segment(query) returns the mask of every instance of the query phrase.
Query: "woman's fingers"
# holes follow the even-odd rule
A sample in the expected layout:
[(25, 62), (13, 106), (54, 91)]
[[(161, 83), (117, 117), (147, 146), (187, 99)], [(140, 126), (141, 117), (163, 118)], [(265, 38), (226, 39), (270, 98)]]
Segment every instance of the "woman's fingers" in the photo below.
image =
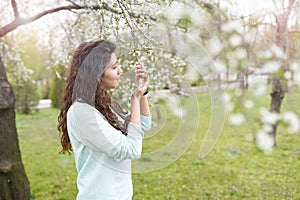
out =
[(141, 78), (145, 79), (149, 76), (148, 75), (147, 73), (140, 73), (136, 74), (137, 78)]
[(134, 64), (136, 65), (135, 66), (139, 68), (142, 68), (142, 64), (138, 62)]
[(144, 69), (137, 69), (136, 72), (136, 76), (143, 78), (145, 78), (149, 75), (148, 74)]
[(149, 82), (149, 74), (145, 71), (140, 63), (136, 63), (135, 68), (136, 66), (136, 71), (135, 69), (136, 75), (136, 82), (138, 86), (138, 89), (143, 91), (147, 89)]

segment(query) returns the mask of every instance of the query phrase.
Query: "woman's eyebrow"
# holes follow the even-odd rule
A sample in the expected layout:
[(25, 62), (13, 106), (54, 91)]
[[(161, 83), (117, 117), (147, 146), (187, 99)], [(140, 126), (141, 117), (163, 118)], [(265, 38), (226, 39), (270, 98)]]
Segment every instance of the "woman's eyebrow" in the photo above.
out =
[(118, 62), (119, 61), (115, 61), (115, 62), (109, 65), (109, 67), (114, 67)]

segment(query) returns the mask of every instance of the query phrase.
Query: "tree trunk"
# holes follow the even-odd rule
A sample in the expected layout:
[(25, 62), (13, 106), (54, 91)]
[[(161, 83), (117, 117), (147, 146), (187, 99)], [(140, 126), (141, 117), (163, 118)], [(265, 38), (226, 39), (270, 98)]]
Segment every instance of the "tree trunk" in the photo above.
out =
[(243, 72), (238, 72), (237, 76), (236, 80), (237, 78), (237, 82), (238, 84), (240, 89), (245, 90), (246, 88), (245, 77), (245, 73)]
[[(282, 83), (280, 78), (276, 77), (277, 78), (273, 78), (272, 86), (271, 101), (270, 112), (275, 113), (280, 113), (281, 104), (285, 94), (285, 90), (283, 88)], [(277, 123), (276, 123), (272, 125), (272, 129), (270, 133), (269, 133), (274, 139), (274, 146), (276, 146), (276, 137), (277, 127)]]
[(30, 193), (29, 182), (24, 169), (21, 158), (18, 141), (18, 137), (16, 128), (15, 115), (15, 97), (12, 88), (7, 79), (5, 69), (2, 62), (1, 55), (0, 56), (0, 200), (30, 200)]
[[(285, 9), (285, 12), (281, 14), (275, 16), (277, 28), (276, 27), (275, 41), (276, 45), (282, 49), (282, 51), (286, 53), (287, 45), (288, 23), (288, 19), (294, 4), (294, 0), (289, 0), (289, 4), (287, 9)], [(288, 89), (283, 87), (287, 87), (287, 85), (283, 83), (279, 76), (275, 76), (272, 80), (272, 86), (271, 101), (270, 112), (279, 113), (280, 113), (281, 104), (287, 90)], [(276, 135), (278, 123), (274, 123), (276, 124), (272, 125), (272, 131), (268, 134), (271, 134), (274, 139), (274, 146), (276, 146)], [(284, 72), (287, 68), (285, 64), (282, 68)]]

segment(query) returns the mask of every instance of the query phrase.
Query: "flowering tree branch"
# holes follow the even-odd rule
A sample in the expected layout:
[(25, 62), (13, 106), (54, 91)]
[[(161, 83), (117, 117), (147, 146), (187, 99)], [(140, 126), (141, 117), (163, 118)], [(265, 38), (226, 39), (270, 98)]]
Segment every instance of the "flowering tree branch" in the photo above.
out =
[[(17, 2), (15, 0), (11, 0), (11, 4), (13, 8), (15, 19), (9, 23), (0, 28), (0, 38), (4, 36), (15, 29), (20, 26), (34, 21), (44, 16), (64, 10), (69, 10), (67, 11), (76, 10), (81, 10), (85, 9), (100, 10), (102, 9), (122, 16), (123, 12), (118, 10), (111, 7), (106, 3), (102, 2), (101, 5), (97, 4), (92, 6), (86, 5), (81, 5), (77, 4), (72, 1), (67, 1), (71, 3), (72, 4), (65, 6), (61, 6), (41, 12), (31, 17), (25, 18), (20, 17), (20, 14), (19, 14)], [(152, 21), (156, 21), (156, 18), (142, 14), (137, 14), (129, 12), (129, 16), (132, 17), (138, 18), (143, 17), (149, 17)]]
[(15, 0), (11, 0), (11, 4), (13, 8), (15, 19), (9, 23), (0, 28), (0, 38), (4, 36), (15, 29), (20, 26), (34, 21), (44, 16), (64, 10), (69, 10), (69, 11), (73, 10), (88, 9), (98, 10), (103, 9), (117, 14), (121, 14), (119, 11), (110, 7), (105, 3), (103, 3), (100, 5), (89, 6), (85, 5), (82, 6), (74, 3), (71, 5), (57, 7), (52, 9), (46, 10), (35, 15), (31, 17), (25, 18), (21, 18), (18, 10), (17, 3)]

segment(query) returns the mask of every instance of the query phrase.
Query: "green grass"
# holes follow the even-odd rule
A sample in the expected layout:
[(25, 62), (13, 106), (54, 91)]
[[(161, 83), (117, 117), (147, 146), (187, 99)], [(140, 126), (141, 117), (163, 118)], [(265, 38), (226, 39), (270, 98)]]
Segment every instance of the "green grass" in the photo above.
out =
[[(269, 107), (270, 97), (255, 98), (255, 108), (247, 112), (247, 123), (239, 127), (231, 126), (226, 119), (222, 134), (213, 150), (203, 159), (199, 159), (199, 151), (204, 137), (209, 125), (211, 117), (210, 106), (210, 97), (206, 94), (199, 94), (198, 99), (200, 111), (199, 126), (196, 137), (192, 139), (192, 143), (180, 158), (171, 161), (168, 166), (150, 172), (133, 174), (134, 200), (153, 200), (178, 199), (182, 200), (221, 199), (300, 199), (299, 185), (300, 175), (300, 140), (299, 133), (293, 134), (286, 133), (284, 126), (279, 127), (277, 138), (277, 146), (269, 155), (257, 149), (254, 140), (245, 139), (250, 135), (255, 136), (255, 130), (259, 129), (258, 118), (258, 109), (262, 106)], [(73, 159), (73, 155), (59, 155), (59, 135), (56, 129), (58, 110), (52, 109), (44, 109), (29, 115), (17, 114), (17, 124), (23, 161), (31, 186), (32, 198), (37, 200), (68, 199), (75, 199), (76, 191), (76, 173)], [(181, 120), (169, 113), (172, 108), (163, 107), (162, 119), (155, 121), (158, 125), (145, 135), (152, 136), (144, 140), (143, 152), (149, 152), (159, 150), (178, 136), (183, 143), (191, 139), (191, 134), (178, 134)], [(300, 98), (299, 92), (286, 95), (281, 111), (292, 110), (300, 116), (300, 109), (297, 102)], [(183, 130), (189, 133), (196, 125), (191, 117), (198, 113), (192, 109), (194, 105), (186, 100), (183, 107), (188, 108), (188, 114), (185, 118), (186, 122), (180, 125), (190, 125)], [(160, 160), (147, 157), (143, 157), (137, 164), (146, 165), (152, 170)], [(167, 157), (175, 153), (178, 146), (178, 153), (182, 148), (178, 142), (176, 147), (163, 154)], [(157, 115), (153, 112), (154, 118)]]
[(57, 129), (57, 122), (58, 110), (52, 109), (43, 109), (28, 115), (17, 114), (17, 126), (23, 162), (30, 183), (32, 199), (38, 199), (42, 200), (51, 199), (69, 200), (74, 198), (76, 194), (76, 173), (73, 159), (73, 155), (63, 155), (59, 154), (60, 148), (60, 144), (59, 135)]

